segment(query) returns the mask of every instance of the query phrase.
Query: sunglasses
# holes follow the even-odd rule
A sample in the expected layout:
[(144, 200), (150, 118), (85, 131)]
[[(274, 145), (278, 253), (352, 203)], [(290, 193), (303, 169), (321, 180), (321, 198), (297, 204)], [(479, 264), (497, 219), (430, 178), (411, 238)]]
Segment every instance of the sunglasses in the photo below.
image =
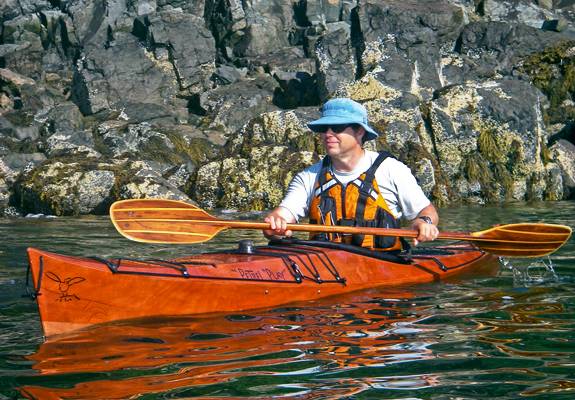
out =
[(341, 133), (351, 126), (355, 129), (355, 124), (339, 124), (337, 125), (321, 125), (314, 128), (315, 131), (321, 133), (326, 133), (330, 128), (332, 132), (337, 133), (335, 134)]

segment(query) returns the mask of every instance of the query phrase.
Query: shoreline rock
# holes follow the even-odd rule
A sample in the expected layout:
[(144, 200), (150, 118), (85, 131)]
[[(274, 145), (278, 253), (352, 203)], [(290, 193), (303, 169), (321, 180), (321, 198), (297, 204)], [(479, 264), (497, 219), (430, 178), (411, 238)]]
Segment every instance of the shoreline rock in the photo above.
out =
[(364, 104), (381, 136), (370, 148), (389, 151), (410, 166), (426, 191), (437, 204), (483, 204), (530, 200), (575, 199), (575, 99), (571, 98), (575, 90), (575, 8), (568, 2), (519, 0), (489, 1), (453, 0), (349, 1), (247, 2), (151, 0), (133, 2), (80, 0), (58, 1), (5, 1), (0, 7), (2, 27), (0, 41), (0, 215), (52, 214), (57, 215), (103, 214), (114, 200), (132, 197), (165, 197), (194, 202), (205, 208), (269, 209), (276, 205), (295, 172), (321, 158), (321, 146), (306, 126), (326, 99), (346, 95)]

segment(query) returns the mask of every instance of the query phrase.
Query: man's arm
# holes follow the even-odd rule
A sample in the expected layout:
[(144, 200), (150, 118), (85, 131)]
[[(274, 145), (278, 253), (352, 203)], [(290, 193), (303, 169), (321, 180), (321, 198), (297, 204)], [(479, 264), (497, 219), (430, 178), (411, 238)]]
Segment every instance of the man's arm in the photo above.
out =
[(418, 214), (416, 218), (412, 222), (412, 228), (418, 231), (418, 236), (414, 240), (414, 245), (416, 245), (420, 242), (429, 241), (436, 239), (439, 234), (439, 229), (438, 231), (437, 225), (439, 221), (439, 217), (437, 212), (434, 206), (430, 203), (427, 207), (423, 208)]
[(304, 217), (307, 213), (308, 202), (310, 198), (314, 183), (321, 164), (317, 162), (315, 165), (295, 175), (290, 183), (286, 194), (280, 205), (273, 210), (266, 216), (265, 221), (270, 224), (270, 228), (263, 231), (264, 234), (269, 240), (274, 236), (291, 236), (293, 231), (285, 229), (287, 224), (297, 223), (299, 218)]

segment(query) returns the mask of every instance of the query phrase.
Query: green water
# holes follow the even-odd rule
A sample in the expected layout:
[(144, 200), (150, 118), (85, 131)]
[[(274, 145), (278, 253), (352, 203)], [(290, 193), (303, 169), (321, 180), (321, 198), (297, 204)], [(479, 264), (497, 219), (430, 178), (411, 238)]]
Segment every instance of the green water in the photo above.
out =
[[(142, 321), (132, 326), (119, 324), (82, 333), (57, 342), (43, 342), (36, 305), (24, 296), (26, 275), (26, 246), (68, 254), (110, 257), (169, 257), (236, 246), (237, 240), (248, 238), (265, 243), (258, 232), (225, 232), (209, 243), (193, 246), (154, 246), (132, 243), (120, 237), (106, 218), (85, 218), (29, 219), (0, 219), (0, 399), (25, 398), (105, 399), (216, 398), (383, 399), (572, 399), (575, 395), (575, 243), (573, 239), (549, 258), (530, 260), (506, 260), (498, 276), (455, 283), (426, 285), (403, 290), (374, 290), (313, 304), (206, 318)], [(531, 205), (519, 204), (503, 207), (440, 209), (443, 230), (479, 230), (495, 224), (527, 221), (565, 224), (575, 228), (575, 201)], [(262, 215), (230, 215), (234, 218), (257, 219)]]

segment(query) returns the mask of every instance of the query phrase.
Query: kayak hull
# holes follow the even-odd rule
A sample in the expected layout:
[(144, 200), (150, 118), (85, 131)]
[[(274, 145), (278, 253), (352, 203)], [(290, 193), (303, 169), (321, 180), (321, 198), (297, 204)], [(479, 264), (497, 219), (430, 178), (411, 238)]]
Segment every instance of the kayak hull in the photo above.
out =
[(32, 248), (28, 249), (33, 294), (38, 303), (43, 332), (48, 337), (80, 329), (91, 325), (136, 318), (201, 314), (220, 312), (228, 313), (305, 301), (381, 286), (400, 286), (431, 282), (470, 275), (493, 274), (500, 267), (496, 257), (465, 244), (436, 248), (428, 254), (415, 255), (411, 261), (396, 257), (381, 259), (340, 249), (324, 248), (308, 245), (288, 245), (257, 247), (252, 254), (235, 251), (201, 254), (169, 261), (116, 259), (109, 260), (61, 255)]

